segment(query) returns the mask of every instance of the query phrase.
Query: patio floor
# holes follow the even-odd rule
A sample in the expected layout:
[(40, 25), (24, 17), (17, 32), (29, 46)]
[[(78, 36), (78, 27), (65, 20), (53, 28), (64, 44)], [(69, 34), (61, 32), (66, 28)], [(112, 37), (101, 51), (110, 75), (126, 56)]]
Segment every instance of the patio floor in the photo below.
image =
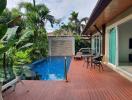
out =
[[(97, 70), (94, 69), (90, 70), (89, 68), (83, 67), (83, 61), (76, 61), (72, 60), (70, 69), (68, 75), (69, 81), (70, 82), (66, 83), (63, 81), (24, 81), (26, 87), (19, 83), (18, 84), (15, 92), (11, 92), (11, 89), (10, 89), (5, 93), (4, 94), (4, 100), (132, 100), (132, 83), (121, 76), (107, 67), (104, 67), (104, 70), (106, 71), (100, 72), (96, 69)], [(26, 90), (29, 90), (29, 92), (26, 92)]]

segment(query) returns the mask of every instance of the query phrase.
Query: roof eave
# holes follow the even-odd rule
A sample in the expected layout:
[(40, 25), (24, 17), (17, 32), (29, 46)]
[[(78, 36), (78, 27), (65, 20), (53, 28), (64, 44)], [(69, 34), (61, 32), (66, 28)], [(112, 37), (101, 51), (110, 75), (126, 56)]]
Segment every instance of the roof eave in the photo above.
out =
[(96, 5), (90, 17), (88, 22), (87, 23), (87, 24), (82, 33), (82, 34), (86, 34), (88, 28), (92, 27), (91, 26), (99, 16), (110, 3), (112, 0), (99, 0)]

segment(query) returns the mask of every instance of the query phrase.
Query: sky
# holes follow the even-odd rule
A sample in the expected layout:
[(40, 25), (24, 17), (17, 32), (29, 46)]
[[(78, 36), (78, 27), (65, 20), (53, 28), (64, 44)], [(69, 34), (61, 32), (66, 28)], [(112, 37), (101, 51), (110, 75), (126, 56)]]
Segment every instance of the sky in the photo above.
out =
[[(52, 14), (56, 19), (60, 19), (61, 18), (64, 23), (67, 23), (68, 21), (68, 19), (72, 11), (75, 11), (79, 13), (79, 19), (83, 18), (84, 17), (89, 17), (91, 15), (92, 11), (94, 8), (98, 0), (36, 0), (36, 3), (43, 3), (47, 5), (47, 6), (50, 10), (50, 14)], [(30, 2), (34, 1), (32, 0), (7, 0), (7, 8), (12, 9), (12, 8), (17, 7), (18, 4), (23, 1)], [(54, 30), (59, 28), (60, 27), (56, 25), (55, 24), (53, 28), (51, 27), (49, 23), (47, 23), (46, 28), (47, 32), (51, 32), (54, 31)]]

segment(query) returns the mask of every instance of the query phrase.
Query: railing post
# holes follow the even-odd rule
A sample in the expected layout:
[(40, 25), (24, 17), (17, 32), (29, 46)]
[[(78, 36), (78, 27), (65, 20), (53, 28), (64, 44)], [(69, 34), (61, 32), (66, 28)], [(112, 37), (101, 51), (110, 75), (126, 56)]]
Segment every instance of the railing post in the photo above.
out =
[(3, 100), (2, 95), (2, 86), (0, 82), (0, 100)]
[(65, 56), (64, 65), (64, 72), (65, 78), (65, 82), (68, 82), (67, 75), (67, 63), (66, 65), (67, 60)]
[(6, 53), (4, 53), (3, 58), (3, 67), (5, 78), (6, 79), (7, 79), (6, 66)]

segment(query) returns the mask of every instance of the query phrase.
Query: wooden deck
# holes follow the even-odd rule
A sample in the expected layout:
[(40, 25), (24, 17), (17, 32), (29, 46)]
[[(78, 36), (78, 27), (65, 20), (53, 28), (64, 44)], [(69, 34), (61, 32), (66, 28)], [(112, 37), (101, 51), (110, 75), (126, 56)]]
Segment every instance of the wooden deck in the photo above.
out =
[[(106, 67), (103, 69), (106, 71), (100, 72), (98, 70), (92, 69), (93, 70), (88, 69), (85, 67), (83, 67), (83, 62), (81, 61), (76, 61), (72, 60), (71, 65), (68, 76), (69, 80), (68, 84), (63, 81), (24, 81), (26, 87), (20, 84), (20, 83), (17, 85), (16, 90), (15, 92), (11, 92), (11, 89), (7, 91), (4, 95), (4, 100), (132, 100), (132, 83), (121, 76), (115, 72), (110, 69)], [(29, 92), (26, 92), (26, 90), (29, 90)]]

